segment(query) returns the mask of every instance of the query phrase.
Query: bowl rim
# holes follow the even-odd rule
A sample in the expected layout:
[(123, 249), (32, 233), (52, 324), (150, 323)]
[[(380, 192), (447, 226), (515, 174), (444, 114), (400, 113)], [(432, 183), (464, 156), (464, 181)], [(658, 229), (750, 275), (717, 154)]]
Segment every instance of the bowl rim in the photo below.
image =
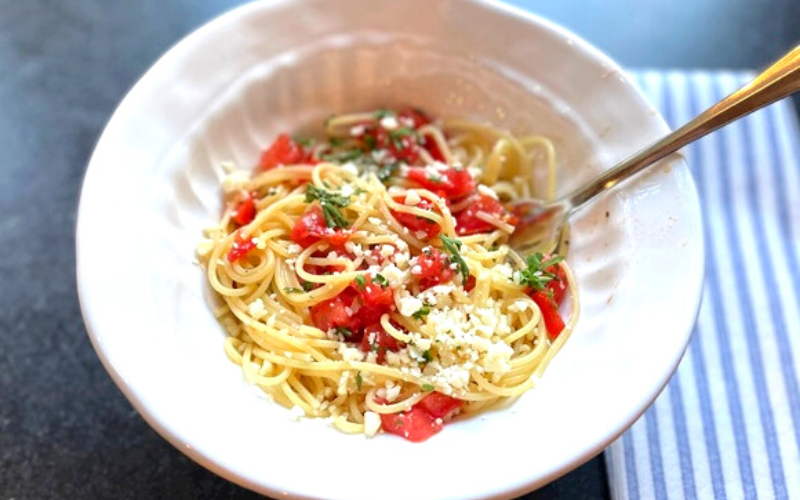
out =
[[(135, 98), (147, 75), (170, 63), (171, 59), (193, 46), (206, 35), (229, 23), (263, 9), (274, 9), (293, 0), (260, 0), (230, 9), (210, 19), (174, 44), (153, 63), (127, 92), (108, 119), (88, 161), (81, 187), (77, 221), (75, 226), (76, 278), (80, 308), (90, 341), (104, 367), (120, 390), (143, 418), (154, 430), (182, 453), (207, 469), (224, 478), (254, 491), (273, 496), (286, 496), (287, 492), (274, 487), (267, 481), (257, 481), (238, 471), (226, 467), (218, 461), (199, 450), (185, 444), (190, 440), (177, 423), (162, 420), (137, 387), (129, 383), (104, 348), (103, 341), (90, 299), (95, 294), (82, 269), (90, 266), (85, 246), (87, 240), (86, 194), (88, 181), (99, 166), (94, 167), (97, 150), (104, 141), (111, 123)], [(539, 487), (585, 463), (598, 454), (623, 433), (649, 408), (670, 380), (682, 358), (692, 337), (694, 325), (699, 312), (706, 261), (705, 245), (702, 238), (698, 243), (701, 264), (692, 275), (692, 281), (687, 288), (687, 301), (692, 304), (692, 313), (686, 317), (680, 332), (682, 336), (682, 348), (675, 353), (659, 381), (653, 381), (651, 390), (637, 411), (621, 416), (616, 431), (597, 436), (596, 440), (586, 446), (583, 453), (569, 462), (553, 468), (548, 474), (497, 489), (492, 498), (513, 498)], [(555, 35), (571, 40), (577, 49), (611, 70), (624, 73), (620, 66), (607, 55), (571, 31), (543, 17), (497, 0), (460, 0), (515, 18)], [(693, 212), (697, 219), (696, 223), (702, 227), (697, 188), (689, 174), (692, 203), (697, 207)], [(648, 104), (649, 100), (635, 82), (628, 80), (627, 84), (643, 104)], [(654, 116), (663, 132), (671, 130), (658, 111)], [(318, 498), (295, 492), (288, 492), (290, 498)], [(679, 159), (679, 165), (689, 171), (684, 159)], [(449, 0), (434, 0), (443, 4)]]

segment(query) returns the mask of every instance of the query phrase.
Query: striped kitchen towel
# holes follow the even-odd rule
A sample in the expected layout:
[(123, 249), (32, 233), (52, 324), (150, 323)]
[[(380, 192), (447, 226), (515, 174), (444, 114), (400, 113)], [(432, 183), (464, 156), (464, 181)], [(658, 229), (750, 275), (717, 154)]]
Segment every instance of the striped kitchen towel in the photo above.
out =
[[(800, 498), (800, 278), (800, 133), (792, 102), (787, 99), (735, 123), (686, 148), (686, 156), (698, 188), (703, 213), (707, 262), (703, 301), (693, 338), (675, 376), (654, 404), (634, 426), (609, 447), (605, 455), (611, 492), (614, 500), (657, 499), (771, 499)], [(672, 128), (686, 122), (752, 78), (751, 72), (647, 72), (630, 75), (658, 107)]]

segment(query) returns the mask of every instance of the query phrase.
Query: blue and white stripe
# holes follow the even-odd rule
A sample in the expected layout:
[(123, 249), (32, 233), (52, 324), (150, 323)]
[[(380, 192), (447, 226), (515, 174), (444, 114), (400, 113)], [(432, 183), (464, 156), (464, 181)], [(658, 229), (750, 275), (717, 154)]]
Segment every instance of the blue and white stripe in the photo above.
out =
[[(791, 102), (785, 101), (745, 118), (687, 148), (686, 156), (698, 187), (704, 219), (707, 266), (703, 301), (693, 339), (676, 375), (646, 414), (605, 452), (611, 490), (614, 500), (657, 499), (800, 499), (800, 285), (800, 132)], [(631, 75), (673, 127), (684, 123), (748, 81), (754, 75), (742, 72), (644, 72)]]

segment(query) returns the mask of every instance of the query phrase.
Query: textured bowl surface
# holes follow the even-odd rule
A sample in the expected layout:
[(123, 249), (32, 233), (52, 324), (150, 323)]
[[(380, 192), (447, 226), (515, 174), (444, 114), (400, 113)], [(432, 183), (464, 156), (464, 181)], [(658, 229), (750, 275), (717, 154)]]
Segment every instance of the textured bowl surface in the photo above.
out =
[(688, 342), (699, 301), (703, 269), (703, 253), (698, 201), (689, 172), (680, 156), (671, 158), (574, 217), (571, 260), (577, 275), (583, 313), (577, 329), (538, 386), (508, 408), (457, 421), (423, 445), (384, 435), (372, 439), (344, 435), (316, 421), (291, 422), (287, 412), (244, 383), (239, 367), (228, 361), (222, 349), (223, 331), (211, 315), (202, 273), (193, 258), (203, 228), (219, 218), (221, 160), (253, 166), (261, 149), (280, 131), (311, 131), (329, 114), (407, 104), (421, 107), (434, 116), (479, 119), (518, 133), (541, 133), (553, 138), (560, 159), (559, 191), (569, 190), (666, 132), (666, 124), (611, 61), (573, 35), (545, 21), (497, 4), (469, 0), (351, 1), (298, 0), (249, 4), (214, 20), (175, 46), (142, 77), (113, 115), (93, 154), (83, 187), (77, 232), (78, 283), (84, 317), (94, 347), (116, 383), (148, 422), (180, 450), (221, 476), (273, 497), (356, 499), (509, 498), (542, 485), (600, 452), (647, 408), (671, 376)]

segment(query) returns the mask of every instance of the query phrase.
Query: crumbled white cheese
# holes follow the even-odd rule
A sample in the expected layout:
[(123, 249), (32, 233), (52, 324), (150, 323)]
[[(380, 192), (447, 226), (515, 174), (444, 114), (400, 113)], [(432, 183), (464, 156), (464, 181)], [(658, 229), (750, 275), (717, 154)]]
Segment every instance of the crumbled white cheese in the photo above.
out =
[(380, 251), (379, 252), (382, 257), (386, 258), (394, 254), (396, 250), (394, 246), (385, 244), (380, 247)]
[(350, 253), (356, 257), (360, 257), (364, 254), (363, 249), (361, 245), (348, 241), (345, 245), (345, 249)]
[(364, 352), (358, 348), (349, 347), (344, 343), (339, 345), (338, 351), (343, 361), (348, 362), (360, 362), (364, 360), (365, 356)]
[(364, 125), (357, 125), (350, 128), (350, 135), (354, 137), (360, 136), (360, 135), (364, 134), (365, 130), (366, 129)]
[(267, 314), (267, 311), (263, 302), (262, 299), (259, 298), (249, 303), (248, 308), (249, 313), (254, 319), (259, 320)]
[(421, 202), (421, 198), (418, 193), (414, 190), (408, 190), (405, 200), (405, 204), (411, 206), (415, 206)]
[(339, 167), (343, 170), (355, 176), (357, 176), (359, 172), (357, 167), (354, 163), (350, 162), (348, 162)]
[(417, 264), (413, 266), (411, 270), (411, 274), (416, 275), (418, 275), (422, 273), (422, 269), (420, 265), (418, 264)]
[(401, 315), (408, 317), (412, 316), (414, 313), (423, 307), (423, 302), (419, 298), (412, 296), (406, 296), (408, 297), (403, 297), (397, 300), (398, 309)]
[(409, 259), (408, 255), (404, 253), (396, 253), (394, 256), (394, 261), (398, 268), (403, 269), (408, 266)]
[(344, 184), (341, 188), (341, 192), (342, 196), (350, 198), (348, 197), (352, 196), (355, 192), (355, 190), (352, 185), (348, 184)]
[(376, 413), (371, 411), (367, 411), (364, 415), (364, 434), (368, 437), (372, 437), (380, 430), (382, 421), (380, 415)]
[(498, 342), (490, 345), (485, 356), (482, 361), (484, 369), (488, 372), (501, 374), (510, 371), (510, 359), (514, 352), (512, 347), (503, 342)]
[(399, 124), (397, 118), (393, 116), (385, 116), (380, 120), (380, 124), (384, 129), (389, 130), (393, 130), (398, 128)]
[(383, 268), (380, 274), (388, 280), (390, 284), (394, 284), (402, 282), (406, 274), (396, 266), (391, 264)]
[(383, 226), (383, 222), (380, 218), (374, 217), (368, 217), (367, 221), (374, 225), (379, 227)]
[(292, 255), (296, 255), (300, 253), (302, 251), (302, 247), (299, 245), (293, 243), (289, 245), (288, 245), (287, 249), (288, 253)]
[(385, 397), (387, 402), (391, 403), (397, 400), (399, 396), (401, 390), (401, 386), (393, 384), (391, 381), (388, 381), (385, 390)]
[(528, 301), (523, 299), (517, 299), (512, 303), (508, 306), (507, 311), (512, 312), (519, 313), (524, 311), (529, 308), (530, 305)]

